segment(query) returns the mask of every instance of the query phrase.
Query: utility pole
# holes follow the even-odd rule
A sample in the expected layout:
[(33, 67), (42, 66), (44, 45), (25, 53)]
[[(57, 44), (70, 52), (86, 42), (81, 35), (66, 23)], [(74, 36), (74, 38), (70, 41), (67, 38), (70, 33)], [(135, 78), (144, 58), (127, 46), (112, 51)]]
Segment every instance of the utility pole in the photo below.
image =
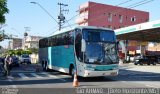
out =
[(58, 4), (60, 7), (60, 12), (58, 17), (59, 21), (58, 23), (59, 25), (59, 30), (63, 29), (62, 28), (62, 23), (66, 22), (65, 21), (65, 16), (63, 14), (64, 11), (68, 11), (67, 12), (70, 10), (66, 10), (62, 9), (62, 6), (69, 6), (67, 4), (59, 3)]
[(24, 27), (25, 29), (24, 36), (23, 45), (23, 49), (26, 49), (25, 43), (26, 45), (26, 39), (28, 35), (27, 30), (29, 32), (30, 31), (30, 27)]

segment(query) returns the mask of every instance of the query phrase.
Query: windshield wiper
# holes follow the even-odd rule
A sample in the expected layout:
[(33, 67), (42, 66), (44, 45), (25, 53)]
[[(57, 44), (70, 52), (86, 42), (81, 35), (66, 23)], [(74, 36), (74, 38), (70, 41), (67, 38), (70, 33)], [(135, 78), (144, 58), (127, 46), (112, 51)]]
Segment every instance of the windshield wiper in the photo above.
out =
[(107, 56), (112, 64), (113, 64), (113, 62), (111, 58), (107, 55)]

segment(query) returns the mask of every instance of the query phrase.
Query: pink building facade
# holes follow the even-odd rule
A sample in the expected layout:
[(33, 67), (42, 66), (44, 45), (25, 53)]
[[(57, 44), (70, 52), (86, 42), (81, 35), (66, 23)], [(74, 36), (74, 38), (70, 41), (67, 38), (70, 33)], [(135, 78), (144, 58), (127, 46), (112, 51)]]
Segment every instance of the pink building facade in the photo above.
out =
[(121, 28), (124, 27), (141, 23), (146, 22), (149, 20), (149, 14), (148, 12), (136, 10), (125, 8), (109, 5), (103, 4), (92, 2), (87, 2), (81, 5), (80, 4), (79, 11), (79, 16), (76, 20), (76, 23), (82, 26), (96, 26), (110, 28), (114, 30), (115, 29)]

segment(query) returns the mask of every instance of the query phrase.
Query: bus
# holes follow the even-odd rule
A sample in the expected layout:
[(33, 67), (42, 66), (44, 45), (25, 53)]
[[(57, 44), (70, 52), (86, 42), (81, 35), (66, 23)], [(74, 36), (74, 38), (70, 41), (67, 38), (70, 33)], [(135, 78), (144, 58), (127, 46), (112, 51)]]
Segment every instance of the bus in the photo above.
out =
[(75, 72), (76, 70), (77, 75), (83, 77), (88, 77), (109, 76), (114, 76), (118, 75), (118, 65), (119, 61), (118, 54), (118, 44), (116, 41), (116, 36), (114, 32), (112, 30), (100, 27), (88, 26), (78, 26), (71, 29), (63, 30), (55, 32), (52, 36), (40, 39), (39, 42), (39, 61), (42, 65), (43, 69), (46, 70), (50, 69), (66, 73), (72, 76), (73, 76)]

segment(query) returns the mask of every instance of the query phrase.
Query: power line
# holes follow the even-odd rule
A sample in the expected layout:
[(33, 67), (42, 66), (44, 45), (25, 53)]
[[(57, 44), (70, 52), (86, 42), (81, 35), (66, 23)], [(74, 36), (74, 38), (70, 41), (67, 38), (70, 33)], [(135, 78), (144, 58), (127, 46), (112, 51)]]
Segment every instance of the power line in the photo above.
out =
[[(67, 19), (68, 22), (74, 18), (79, 15), (79, 13), (75, 15), (68, 20)], [(90, 8), (94, 6), (99, 5), (97, 4), (99, 3), (95, 4), (91, 6), (90, 7)], [(80, 8), (79, 10), (75, 11), (77, 12), (81, 10)]]
[(41, 34), (39, 35), (46, 35), (44, 36), (49, 35), (50, 31), (54, 31), (52, 30), (58, 27), (57, 26), (50, 28), (50, 29), (45, 32), (44, 32)]
[(48, 14), (54, 21), (58, 24), (58, 23), (50, 13), (42, 6), (37, 2), (31, 2), (29, 3), (36, 4)]
[(49, 35), (51, 35), (55, 32), (59, 30), (59, 28), (54, 31), (46, 35), (46, 37)]
[[(144, 0), (141, 1), (136, 3), (128, 6), (126, 7), (131, 8), (129, 9), (142, 5), (153, 1), (155, 0), (148, 0), (150, 1)], [(124, 11), (125, 10), (120, 9), (122, 10), (120, 10), (116, 12), (111, 12), (114, 14)]]
[[(133, 0), (128, 0), (126, 1), (125, 1), (116, 5), (117, 6), (127, 3)], [(66, 21), (68, 22), (74, 18), (80, 14), (78, 14), (72, 17), (68, 20)], [(100, 4), (98, 3), (95, 4), (91, 6), (90, 7), (90, 8), (94, 6)], [(111, 9), (110, 7), (109, 9), (102, 10), (105, 11)]]
[(18, 30), (14, 28), (9, 28), (12, 30), (17, 32), (15, 33), (17, 33), (22, 36), (24, 34), (21, 34)]
[[(74, 18), (79, 15), (79, 13), (77, 14), (69, 19), (68, 21), (67, 19), (68, 22)], [(90, 7), (90, 8), (95, 6), (99, 4), (98, 3), (96, 4), (95, 4), (91, 6)], [(80, 9), (76, 11), (76, 12), (80, 11)]]
[[(144, 4), (148, 3), (152, 1), (155, 1), (153, 0), (148, 0), (150, 1), (142, 0), (142, 1), (135, 3), (126, 7), (131, 8), (133, 8)], [(89, 21), (94, 21), (102, 18), (103, 17), (105, 16), (103, 15), (101, 15), (97, 18)], [(122, 4), (124, 4), (133, 0), (128, 0), (126, 1), (121, 3), (115, 6), (118, 6)], [(122, 10), (115, 13), (118, 13), (123, 11), (125, 10), (120, 9)], [(112, 9), (110, 8), (106, 10)], [(75, 17), (74, 15), (72, 18)], [(116, 12), (111, 12), (114, 13)], [(105, 14), (105, 13), (104, 12), (104, 14)]]
[[(132, 6), (130, 5), (130, 6), (127, 6), (128, 8), (133, 8), (148, 3), (155, 0), (151, 0), (147, 2), (144, 2), (144, 1), (146, 1), (146, 0), (143, 0), (134, 4), (131, 4), (135, 6)], [(92, 20), (89, 20), (89, 21), (95, 21), (95, 20), (98, 20), (105, 16), (104, 15), (101, 15), (97, 18)], [(113, 13), (116, 14), (125, 10), (124, 9), (120, 9), (121, 11), (118, 11), (118, 12), (111, 12), (113, 14)], [(139, 5), (137, 5), (138, 3), (140, 3)], [(107, 12), (103, 13), (106, 14)], [(135, 5), (136, 4), (136, 6)], [(143, 2), (143, 3), (142, 2)]]
[(64, 26), (64, 28), (68, 27), (72, 25), (78, 25), (75, 23), (73, 24), (69, 24), (71, 25)]
[(72, 28), (71, 24), (69, 24), (68, 20), (67, 22), (70, 28)]
[[(127, 3), (133, 0), (128, 0), (126, 1), (125, 1), (116, 5), (117, 6)], [(74, 18), (79, 15), (79, 13), (77, 14), (69, 19), (68, 21), (67, 19), (68, 22)], [(89, 7), (92, 8), (94, 6), (100, 4), (98, 3), (95, 4)], [(105, 11), (111, 9), (110, 7), (109, 9), (102, 10)]]
[[(66, 20), (67, 22), (71, 21), (71, 20), (79, 15), (79, 13), (75, 15), (68, 20)], [(97, 4), (99, 3), (95, 4), (91, 6), (90, 7), (90, 8), (94, 6), (99, 5)], [(80, 9), (76, 11), (76, 12), (80, 11)]]
[[(101, 19), (102, 17), (104, 17), (105, 14), (106, 14), (106, 12), (104, 12), (104, 15), (100, 15), (99, 17), (92, 20), (89, 20), (89, 21), (95, 21), (95, 20), (98, 20)], [(112, 9), (112, 8), (106, 9), (105, 11)], [(117, 8), (119, 6), (119, 4), (118, 5), (116, 5)], [(118, 10), (122, 10), (122, 9), (118, 9)], [(112, 11), (111, 13), (113, 13)], [(145, 0), (142, 1), (145, 1)], [(132, 4), (132, 5), (134, 5)], [(130, 1), (130, 0), (129, 0)], [(121, 4), (121, 3), (120, 3)], [(128, 6), (127, 6), (128, 7)]]
[[(116, 5), (117, 6), (127, 3), (133, 0), (128, 0), (126, 1), (125, 1)], [(72, 17), (68, 20), (66, 21), (68, 22), (74, 18), (80, 14), (78, 14)], [(98, 5), (98, 3), (95, 4), (91, 6), (90, 7), (90, 8), (96, 5)], [(111, 9), (110, 7), (109, 9), (102, 10), (105, 11)]]
[(144, 2), (135, 6), (129, 8), (133, 8), (144, 4), (154, 1), (155, 0), (149, 0), (151, 1)]

